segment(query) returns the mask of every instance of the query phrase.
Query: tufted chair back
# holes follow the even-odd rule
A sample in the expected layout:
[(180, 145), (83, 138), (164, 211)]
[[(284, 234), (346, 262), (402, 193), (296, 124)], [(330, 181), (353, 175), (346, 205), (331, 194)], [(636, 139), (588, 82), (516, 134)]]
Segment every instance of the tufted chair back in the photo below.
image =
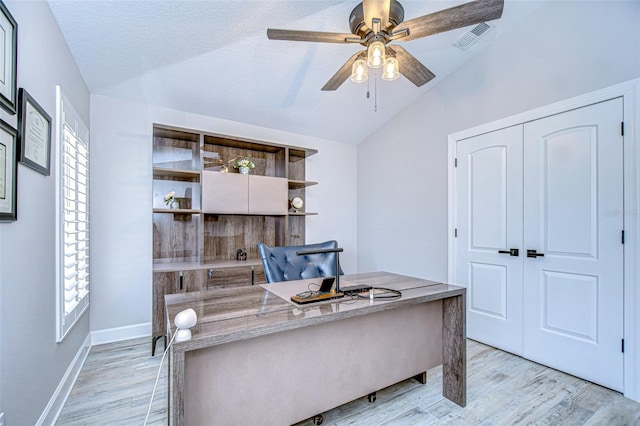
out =
[[(337, 241), (332, 240), (321, 243), (293, 246), (267, 246), (261, 243), (257, 244), (258, 251), (262, 260), (265, 276), (268, 283), (331, 276), (336, 276), (335, 269), (335, 259), (336, 253), (327, 253), (308, 255), (297, 255), (296, 252), (304, 250), (338, 248)], [(340, 274), (343, 274), (341, 267)]]

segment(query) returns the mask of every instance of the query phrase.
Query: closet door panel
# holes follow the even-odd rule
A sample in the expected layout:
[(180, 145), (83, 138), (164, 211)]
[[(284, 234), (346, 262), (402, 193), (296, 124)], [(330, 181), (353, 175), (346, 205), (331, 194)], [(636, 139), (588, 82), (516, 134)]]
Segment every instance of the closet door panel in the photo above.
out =
[(510, 249), (521, 251), (522, 241), (522, 126), (515, 126), (459, 141), (457, 145), (458, 166), (456, 170), (457, 188), (457, 210), (456, 227), (458, 231), (456, 242), (456, 284), (467, 286), (468, 291), (467, 336), (471, 338), (517, 354), (522, 353), (522, 257), (509, 254)]
[(621, 351), (623, 332), (623, 246), (621, 239), (624, 218), (611, 212), (623, 212), (623, 139), (619, 132), (622, 119), (622, 100), (616, 99), (530, 122), (525, 125), (524, 174), (524, 250), (536, 250), (537, 256), (524, 258), (524, 356), (533, 360), (616, 390), (623, 390), (623, 355)]

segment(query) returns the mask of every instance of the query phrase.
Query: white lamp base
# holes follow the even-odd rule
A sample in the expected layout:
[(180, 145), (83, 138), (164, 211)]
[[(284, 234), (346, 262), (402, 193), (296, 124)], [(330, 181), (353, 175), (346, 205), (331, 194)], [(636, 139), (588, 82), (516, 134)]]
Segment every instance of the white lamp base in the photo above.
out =
[(180, 342), (190, 340), (192, 336), (191, 331), (190, 329), (178, 329), (176, 332), (175, 340), (176, 342)]

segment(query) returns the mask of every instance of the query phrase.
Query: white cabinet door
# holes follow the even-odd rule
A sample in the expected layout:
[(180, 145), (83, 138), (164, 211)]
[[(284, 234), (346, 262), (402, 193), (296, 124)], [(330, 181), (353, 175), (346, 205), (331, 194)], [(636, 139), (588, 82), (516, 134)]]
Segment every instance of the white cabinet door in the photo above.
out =
[[(467, 287), (467, 336), (516, 354), (522, 354), (522, 150), (522, 124), (457, 142), (456, 197), (457, 202), (456, 283)], [(498, 252), (517, 249), (519, 256)]]
[(288, 211), (288, 180), (284, 178), (249, 175), (234, 173), (223, 173), (212, 171), (202, 171), (202, 213), (219, 214), (286, 215)]
[(202, 181), (202, 213), (225, 214), (248, 214), (248, 175), (233, 173), (223, 173), (212, 171), (202, 171), (201, 179)]
[(249, 178), (248, 196), (249, 202), (248, 210), (249, 214), (268, 215), (286, 215), (288, 211), (288, 180), (284, 178), (251, 175)]
[(621, 351), (623, 332), (623, 248), (621, 237), (623, 226), (623, 201), (623, 139), (619, 128), (622, 118), (622, 99), (615, 99), (525, 124), (524, 173), (524, 250), (534, 250), (545, 256), (525, 257), (524, 292), (524, 356), (533, 360), (619, 391), (623, 390), (623, 355)]

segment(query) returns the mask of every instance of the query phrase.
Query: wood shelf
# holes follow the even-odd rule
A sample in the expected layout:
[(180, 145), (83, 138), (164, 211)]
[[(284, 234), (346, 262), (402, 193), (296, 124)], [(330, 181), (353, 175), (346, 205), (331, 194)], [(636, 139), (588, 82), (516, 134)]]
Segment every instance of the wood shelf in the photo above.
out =
[(316, 154), (319, 150), (308, 148), (290, 148), (289, 153), (291, 162), (292, 161), (297, 161), (302, 160), (312, 155)]
[(153, 131), (154, 137), (163, 138), (182, 140), (192, 142), (198, 142), (200, 138), (199, 134), (196, 132), (183, 129), (176, 128), (169, 126), (165, 126), (154, 124), (154, 129)]
[(154, 208), (152, 213), (163, 213), (184, 214), (201, 214), (201, 211), (196, 209), (180, 209), (160, 208)]
[(314, 215), (318, 215), (318, 213), (314, 212), (289, 212), (288, 215), (291, 216), (305, 216)]
[(217, 145), (231, 148), (263, 152), (272, 153), (276, 153), (284, 150), (286, 146), (273, 144), (268, 144), (249, 139), (239, 138), (232, 138), (222, 135), (208, 134), (204, 134), (204, 141), (205, 147), (208, 145)]
[(308, 181), (294, 180), (290, 179), (289, 182), (289, 189), (296, 189), (305, 188), (314, 185), (318, 184), (318, 182), (312, 181)]
[(153, 272), (172, 272), (196, 270), (216, 269), (237, 268), (255, 266), (262, 266), (262, 261), (258, 258), (251, 258), (244, 261), (228, 260), (219, 260), (207, 263), (189, 262), (175, 262), (153, 263)]
[(200, 171), (194, 170), (182, 170), (169, 168), (155, 167), (153, 169), (153, 174), (154, 178), (162, 177), (179, 178), (197, 181), (200, 177)]

